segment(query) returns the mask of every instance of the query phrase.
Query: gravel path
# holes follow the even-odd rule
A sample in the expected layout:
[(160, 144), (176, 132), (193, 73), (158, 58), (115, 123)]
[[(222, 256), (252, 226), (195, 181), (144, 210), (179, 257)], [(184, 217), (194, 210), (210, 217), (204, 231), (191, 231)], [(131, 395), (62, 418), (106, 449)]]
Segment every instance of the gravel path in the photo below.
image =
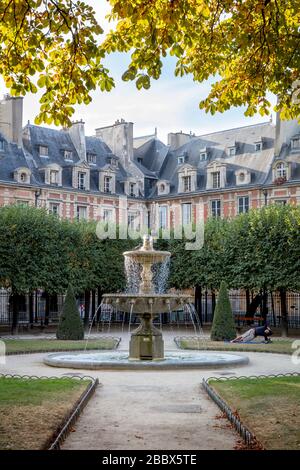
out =
[[(4, 373), (57, 376), (76, 374), (90, 375), (99, 378), (102, 385), (88, 404), (75, 426), (74, 432), (70, 434), (64, 444), (63, 449), (87, 449), (122, 450), (140, 449), (151, 450), (186, 449), (233, 449), (239, 436), (228, 426), (227, 420), (215, 418), (219, 413), (218, 409), (201, 388), (202, 378), (212, 376), (252, 375), (293, 372), (300, 372), (300, 366), (293, 364), (289, 356), (276, 354), (250, 353), (240, 353), (249, 357), (250, 361), (249, 365), (228, 369), (157, 371), (91, 371), (50, 368), (42, 363), (45, 354), (24, 355), (7, 357), (5, 366), (0, 364), (0, 373)], [(175, 349), (170, 337), (165, 337), (166, 349)], [(122, 349), (127, 347), (126, 339), (122, 338)]]

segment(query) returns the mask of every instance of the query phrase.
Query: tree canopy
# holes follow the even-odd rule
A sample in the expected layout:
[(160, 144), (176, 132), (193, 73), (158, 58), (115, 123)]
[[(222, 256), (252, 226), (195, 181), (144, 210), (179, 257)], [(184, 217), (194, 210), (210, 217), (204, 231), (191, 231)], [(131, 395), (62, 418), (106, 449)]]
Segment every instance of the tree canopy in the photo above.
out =
[(201, 108), (210, 113), (223, 112), (233, 106), (246, 105), (245, 115), (251, 116), (257, 112), (263, 115), (269, 114), (271, 105), (267, 97), (268, 92), (275, 94), (278, 100), (275, 110), (280, 111), (283, 119), (297, 118), (300, 114), (300, 38), (299, 25), (300, 5), (298, 0), (109, 0), (111, 7), (111, 18), (117, 23), (106, 37), (101, 36), (102, 30), (88, 1), (64, 0), (3, 0), (0, 4), (0, 72), (12, 95), (22, 95), (42, 89), (41, 108), (36, 123), (42, 122), (68, 125), (76, 103), (88, 104), (91, 100), (90, 92), (98, 87), (103, 91), (110, 91), (115, 82), (102, 62), (106, 55), (118, 51), (131, 53), (130, 62), (122, 80), (134, 80), (138, 89), (151, 87), (151, 80), (159, 79), (163, 65), (162, 59), (169, 54), (176, 57), (175, 75), (180, 76), (191, 74), (196, 82), (202, 82), (210, 77), (215, 78), (207, 97), (199, 103)]

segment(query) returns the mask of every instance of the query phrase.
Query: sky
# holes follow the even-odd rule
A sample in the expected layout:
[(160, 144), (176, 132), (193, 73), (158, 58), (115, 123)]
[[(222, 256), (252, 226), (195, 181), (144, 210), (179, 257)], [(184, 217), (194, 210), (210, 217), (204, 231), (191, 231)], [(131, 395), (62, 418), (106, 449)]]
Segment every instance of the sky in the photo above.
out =
[[(104, 61), (116, 83), (116, 87), (110, 92), (102, 92), (98, 89), (91, 93), (93, 100), (89, 105), (76, 106), (76, 112), (72, 119), (77, 120), (82, 119), (85, 123), (86, 135), (94, 135), (96, 128), (113, 124), (116, 120), (121, 118), (134, 123), (134, 137), (153, 134), (156, 127), (159, 138), (167, 144), (167, 133), (172, 132), (191, 132), (199, 135), (226, 129), (250, 125), (267, 121), (268, 117), (255, 116), (251, 118), (243, 116), (244, 108), (233, 108), (224, 113), (218, 113), (212, 116), (199, 109), (199, 101), (206, 97), (210, 88), (209, 81), (200, 84), (193, 82), (192, 76), (174, 77), (175, 58), (169, 56), (163, 60), (164, 65), (162, 74), (159, 80), (151, 82), (150, 90), (137, 90), (134, 82), (123, 82), (121, 77), (130, 61), (128, 54), (114, 53)], [(104, 35), (112, 27), (105, 18), (110, 9), (107, 0), (84, 0), (94, 7), (98, 21), (104, 30)], [(39, 95), (27, 95), (24, 99), (24, 125), (28, 120), (33, 123), (39, 108)], [(0, 80), (1, 95), (7, 91)], [(274, 103), (275, 99), (272, 95), (270, 99)]]

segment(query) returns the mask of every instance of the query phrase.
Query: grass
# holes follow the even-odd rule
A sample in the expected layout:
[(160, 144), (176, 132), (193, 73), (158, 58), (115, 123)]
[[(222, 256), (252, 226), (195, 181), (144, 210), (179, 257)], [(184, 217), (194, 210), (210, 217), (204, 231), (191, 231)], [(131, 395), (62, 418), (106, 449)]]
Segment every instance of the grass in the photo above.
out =
[(195, 338), (179, 338), (178, 343), (179, 347), (183, 349), (206, 350), (230, 351), (261, 352), (272, 353), (291, 354), (295, 351), (292, 348), (292, 344), (294, 340), (290, 339), (283, 340), (279, 339), (272, 339), (272, 343), (267, 344), (261, 343), (243, 344), (212, 341), (208, 339), (203, 340)]
[(0, 377), (0, 450), (34, 450), (47, 448), (51, 439), (53, 434), (59, 429), (65, 416), (69, 413), (76, 402), (80, 397), (89, 383), (89, 380), (78, 380), (70, 378), (44, 379), (28, 379)]
[(237, 411), (241, 421), (256, 437), (265, 449), (296, 450), (300, 450), (300, 429), (299, 425), (300, 417), (300, 376), (295, 376), (291, 377), (266, 378), (250, 379), (242, 379), (223, 381), (210, 380), (210, 384), (216, 391), (227, 403), (233, 410)]
[[(51, 339), (3, 339), (6, 346), (6, 353), (12, 354), (41, 352), (62, 351), (79, 351), (85, 349), (86, 340), (78, 341), (71, 341)], [(97, 340), (88, 340), (87, 347), (88, 350), (115, 349), (119, 340), (112, 338), (102, 338)]]

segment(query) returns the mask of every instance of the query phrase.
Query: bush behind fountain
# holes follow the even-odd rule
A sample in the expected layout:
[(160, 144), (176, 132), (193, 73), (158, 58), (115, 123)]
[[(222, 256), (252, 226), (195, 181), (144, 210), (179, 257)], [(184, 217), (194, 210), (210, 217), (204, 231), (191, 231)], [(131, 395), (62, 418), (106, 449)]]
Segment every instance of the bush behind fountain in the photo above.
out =
[(84, 339), (84, 328), (79, 313), (73, 289), (71, 285), (69, 285), (62, 312), (59, 321), (59, 323), (56, 334), (57, 339), (62, 340), (80, 340)]
[(222, 280), (221, 284), (217, 303), (215, 309), (212, 327), (211, 332), (211, 341), (218, 341), (231, 340), (236, 337), (236, 330), (231, 306), (228, 294), (227, 284)]

